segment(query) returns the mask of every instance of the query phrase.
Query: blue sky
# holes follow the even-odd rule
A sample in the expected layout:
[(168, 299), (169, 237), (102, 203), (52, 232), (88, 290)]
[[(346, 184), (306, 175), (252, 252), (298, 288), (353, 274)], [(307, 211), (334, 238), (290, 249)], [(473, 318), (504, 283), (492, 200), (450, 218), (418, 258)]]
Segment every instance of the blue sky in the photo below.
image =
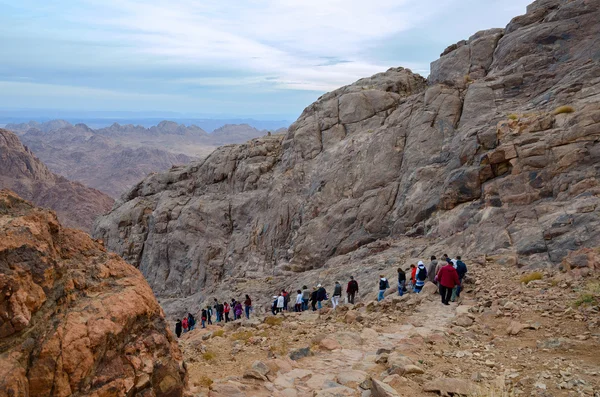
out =
[(444, 48), (482, 29), (505, 26), (513, 17), (524, 13), (529, 0), (240, 0), (233, 1), (213, 0), (53, 0), (0, 0), (0, 109), (46, 109), (178, 112), (190, 115), (207, 115), (296, 118), (302, 109), (323, 93), (394, 66), (404, 66), (424, 75), (428, 75), (430, 62), (436, 59)]

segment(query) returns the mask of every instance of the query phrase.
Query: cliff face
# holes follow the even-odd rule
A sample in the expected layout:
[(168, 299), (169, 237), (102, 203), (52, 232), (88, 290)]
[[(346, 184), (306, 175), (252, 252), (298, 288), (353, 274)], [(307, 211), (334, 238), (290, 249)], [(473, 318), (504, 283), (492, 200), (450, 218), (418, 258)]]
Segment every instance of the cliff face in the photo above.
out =
[(60, 219), (66, 226), (78, 228), (89, 232), (96, 217), (109, 211), (114, 203), (113, 199), (99, 191), (68, 180), (51, 172), (27, 147), (22, 144), (14, 133), (0, 128), (0, 188), (10, 189), (26, 199), (32, 201), (38, 205), (56, 211)]
[(514, 263), (534, 266), (560, 263), (570, 250), (599, 244), (598, 173), (600, 126), (600, 3), (586, 0), (542, 0), (530, 5), (526, 15), (515, 18), (506, 28), (483, 31), (448, 48), (434, 64), (428, 81), (402, 68), (392, 69), (322, 96), (306, 109), (286, 134), (256, 139), (245, 144), (220, 147), (205, 160), (149, 177), (132, 189), (112, 212), (99, 220), (94, 235), (142, 271), (159, 297), (185, 296), (215, 285), (227, 277), (254, 277), (324, 267), (335, 258), (384, 237), (407, 238), (423, 236), (464, 255), (503, 254), (514, 257)]
[(161, 309), (141, 273), (114, 254), (110, 254), (83, 232), (62, 228), (53, 213), (36, 208), (10, 192), (0, 190), (0, 330), (0, 396), (57, 396), (80, 395), (103, 397), (120, 395), (174, 397), (183, 395), (185, 376), (181, 355), (173, 336), (169, 331)]

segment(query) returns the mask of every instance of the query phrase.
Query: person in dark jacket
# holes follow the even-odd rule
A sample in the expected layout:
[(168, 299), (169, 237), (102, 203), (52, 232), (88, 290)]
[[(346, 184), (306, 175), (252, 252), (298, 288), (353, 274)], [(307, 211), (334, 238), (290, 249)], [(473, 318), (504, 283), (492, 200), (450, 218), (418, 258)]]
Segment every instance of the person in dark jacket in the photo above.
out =
[(178, 319), (176, 323), (175, 330), (175, 332), (178, 338), (181, 336), (182, 330), (182, 323), (180, 319)]
[(251, 308), (252, 310), (252, 303), (250, 298), (249, 295), (246, 294), (245, 296), (244, 307), (246, 317), (249, 319)]
[(317, 287), (318, 288), (317, 305), (320, 310), (322, 307), (322, 301), (326, 300), (327, 299), (327, 295), (326, 290), (320, 283)]
[(212, 325), (212, 309), (210, 305), (207, 305), (206, 312), (207, 310), (207, 323), (210, 325)]
[(406, 275), (403, 269), (401, 268), (397, 268), (398, 274), (398, 286), (397, 284), (398, 291), (398, 295), (402, 297), (406, 288)]
[(463, 280), (468, 271), (467, 268), (466, 264), (461, 260), (461, 256), (457, 256), (456, 259), (456, 268), (459, 278), (459, 283), (453, 290), (451, 301), (454, 302), (460, 295), (461, 289), (462, 291)]
[(308, 310), (308, 304), (310, 300), (310, 297), (311, 293), (306, 285), (305, 284), (302, 288), (302, 299), (303, 303), (302, 307), (302, 311)]
[(202, 328), (206, 328), (207, 313), (206, 309), (202, 309), (201, 316), (201, 320)]
[(316, 287), (314, 288), (310, 298), (312, 310), (315, 311), (317, 310), (316, 306), (318, 302), (318, 290)]
[(221, 321), (221, 316), (222, 314), (220, 310), (219, 309), (219, 303), (216, 297), (214, 300), (213, 308), (216, 315), (216, 321), (217, 323)]
[(357, 281), (353, 279), (355, 277), (351, 276), (347, 286), (347, 291), (348, 303), (353, 304), (355, 300), (355, 296), (359, 290), (359, 287)]
[(194, 329), (195, 327), (195, 320), (194, 316), (190, 313), (188, 313), (188, 327), (190, 331)]
[(449, 301), (451, 297), (452, 291), (455, 286), (459, 284), (459, 279), (458, 274), (451, 262), (445, 266), (441, 268), (437, 275), (437, 278), (439, 286), (439, 290), (441, 297), (443, 305), (449, 305)]
[(331, 300), (332, 305), (334, 310), (339, 304), (339, 299), (341, 298), (342, 292), (342, 288), (341, 284), (337, 281), (335, 282), (334, 291)]
[(384, 275), (380, 275), (379, 286), (378, 301), (380, 301), (384, 299), (384, 295), (387, 288), (389, 288), (389, 283), (387, 279), (386, 279)]

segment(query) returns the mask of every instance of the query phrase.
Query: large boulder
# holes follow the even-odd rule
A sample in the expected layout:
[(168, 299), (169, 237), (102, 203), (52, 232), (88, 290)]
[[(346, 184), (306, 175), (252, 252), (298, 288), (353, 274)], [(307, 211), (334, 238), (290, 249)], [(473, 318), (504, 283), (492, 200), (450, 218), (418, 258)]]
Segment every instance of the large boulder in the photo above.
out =
[(0, 360), (0, 396), (55, 396), (78, 395), (103, 396), (115, 395), (171, 397), (182, 396), (186, 380), (181, 354), (150, 288), (139, 271), (115, 255), (108, 253), (85, 233), (61, 227), (54, 213), (39, 209), (9, 192), (0, 190), (0, 328), (0, 342), (4, 348)]

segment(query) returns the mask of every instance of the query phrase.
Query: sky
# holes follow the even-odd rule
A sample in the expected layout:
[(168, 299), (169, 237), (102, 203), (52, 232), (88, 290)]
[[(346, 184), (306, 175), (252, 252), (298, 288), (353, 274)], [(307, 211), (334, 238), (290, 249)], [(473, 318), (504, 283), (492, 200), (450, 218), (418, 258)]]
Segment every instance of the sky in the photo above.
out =
[(392, 67), (403, 66), (425, 76), (429, 74), (429, 65), (448, 45), (467, 38), (478, 30), (505, 26), (513, 17), (524, 13), (529, 0), (204, 0), (0, 0), (0, 110), (23, 109), (60, 109), (72, 111), (92, 111), (175, 112), (187, 115), (295, 119), (303, 109), (324, 93)]

